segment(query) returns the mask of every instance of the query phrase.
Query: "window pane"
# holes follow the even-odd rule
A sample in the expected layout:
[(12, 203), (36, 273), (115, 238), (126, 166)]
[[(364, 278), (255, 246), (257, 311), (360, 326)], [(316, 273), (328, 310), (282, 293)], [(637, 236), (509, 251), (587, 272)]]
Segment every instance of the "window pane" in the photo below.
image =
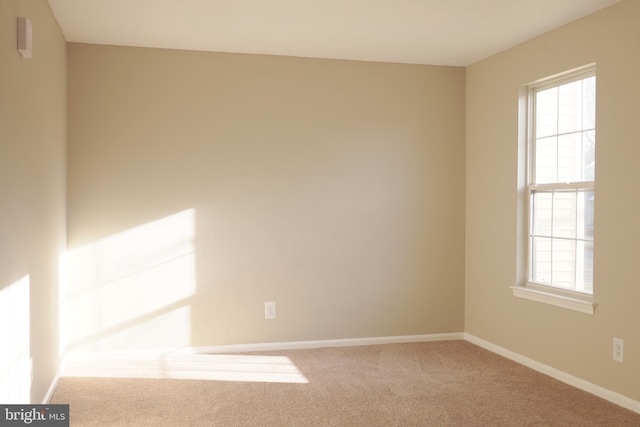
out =
[(577, 211), (576, 210), (576, 202), (577, 192), (555, 192), (553, 196), (553, 237), (575, 238), (577, 225), (576, 220)]
[(594, 129), (595, 127), (596, 101), (595, 103), (596, 95), (596, 80), (595, 76), (583, 80), (583, 129)]
[(582, 129), (582, 109), (583, 105), (582, 98), (582, 81), (578, 80), (561, 86), (559, 88), (559, 104), (558, 133), (574, 132)]
[(576, 254), (577, 258), (576, 268), (577, 272), (576, 279), (576, 290), (591, 293), (593, 289), (593, 242), (586, 242), (578, 241)]
[(536, 282), (541, 283), (551, 284), (551, 238), (532, 237), (532, 245), (531, 275), (531, 279)]
[(552, 137), (539, 139), (536, 141), (535, 152), (535, 183), (537, 184), (552, 183), (557, 182), (557, 152), (558, 148), (557, 143), (557, 137)]
[(595, 131), (588, 131), (582, 133), (582, 181), (594, 181), (595, 177)]
[(539, 138), (546, 136), (557, 134), (558, 100), (558, 88), (554, 87), (546, 90), (540, 91), (536, 93), (536, 137)]
[(532, 200), (533, 234), (540, 236), (551, 236), (552, 212), (552, 193), (548, 193), (534, 192)]
[(582, 148), (581, 133), (571, 133), (573, 134), (563, 135), (558, 137), (558, 150), (557, 154), (558, 170), (558, 182), (578, 182), (582, 180)]
[(554, 286), (557, 286), (571, 289), (575, 289), (576, 246), (575, 241), (571, 240), (553, 239), (552, 246), (552, 277)]
[(594, 220), (594, 191), (580, 191), (577, 196), (577, 235), (576, 237), (580, 239), (593, 240)]

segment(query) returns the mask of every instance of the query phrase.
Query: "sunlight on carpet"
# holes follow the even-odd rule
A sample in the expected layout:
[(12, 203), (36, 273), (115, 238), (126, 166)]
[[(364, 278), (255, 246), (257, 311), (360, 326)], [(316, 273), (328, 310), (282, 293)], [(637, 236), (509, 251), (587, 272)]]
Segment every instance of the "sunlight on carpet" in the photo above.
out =
[(227, 381), (288, 383), (307, 384), (308, 380), (288, 357), (282, 356), (202, 354), (156, 356), (142, 355), (138, 356), (98, 355), (76, 355), (68, 360), (64, 370), (63, 377), (98, 377), (121, 378), (164, 378)]

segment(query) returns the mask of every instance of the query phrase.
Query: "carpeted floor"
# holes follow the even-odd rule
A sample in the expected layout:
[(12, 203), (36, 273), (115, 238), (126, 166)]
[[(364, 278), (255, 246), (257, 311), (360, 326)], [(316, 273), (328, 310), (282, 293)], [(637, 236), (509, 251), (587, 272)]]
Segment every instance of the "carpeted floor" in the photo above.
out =
[(62, 377), (52, 397), (51, 403), (70, 403), (71, 426), (582, 426), (640, 426), (640, 415), (558, 381), (464, 341), (435, 342), (247, 353), (240, 355), (199, 355), (166, 357), (161, 360), (96, 361), (90, 366), (80, 364), (68, 371), (73, 375), (84, 374), (91, 368), (103, 377)]

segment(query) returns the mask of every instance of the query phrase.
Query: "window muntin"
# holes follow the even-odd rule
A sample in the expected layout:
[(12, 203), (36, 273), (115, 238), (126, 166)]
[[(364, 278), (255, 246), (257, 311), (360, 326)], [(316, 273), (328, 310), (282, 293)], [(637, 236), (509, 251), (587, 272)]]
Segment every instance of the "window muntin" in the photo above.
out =
[(591, 68), (530, 87), (529, 179), (528, 184), (529, 208), (528, 283), (542, 285), (589, 294), (593, 293), (593, 255), (595, 152), (595, 69)]

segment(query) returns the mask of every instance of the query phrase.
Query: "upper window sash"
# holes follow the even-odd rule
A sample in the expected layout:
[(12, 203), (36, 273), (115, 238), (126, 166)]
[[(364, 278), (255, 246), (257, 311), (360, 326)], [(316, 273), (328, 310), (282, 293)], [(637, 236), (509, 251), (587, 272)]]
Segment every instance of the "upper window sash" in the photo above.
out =
[[(527, 92), (527, 149), (526, 176), (528, 185), (541, 185), (536, 183), (535, 176), (535, 149), (537, 139), (535, 117), (537, 117), (536, 104), (536, 94), (542, 91), (587, 78), (596, 76), (595, 64), (589, 64), (567, 73), (562, 73), (545, 78), (532, 83), (529, 87)], [(553, 134), (556, 136), (561, 136), (579, 132), (595, 131), (595, 127), (591, 128), (584, 128), (579, 131), (560, 132)], [(594, 181), (584, 181), (588, 183)]]

